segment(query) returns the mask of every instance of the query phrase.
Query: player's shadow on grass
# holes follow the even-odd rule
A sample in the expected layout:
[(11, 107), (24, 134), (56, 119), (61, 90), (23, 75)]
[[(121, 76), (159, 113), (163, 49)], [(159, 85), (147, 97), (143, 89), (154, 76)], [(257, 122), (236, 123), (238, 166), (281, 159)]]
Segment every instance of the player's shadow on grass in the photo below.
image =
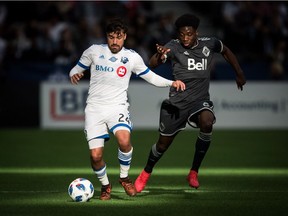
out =
[(169, 195), (173, 196), (172, 195), (180, 196), (183, 195), (183, 197), (188, 198), (186, 197), (191, 197), (191, 198), (196, 196), (198, 190), (186, 187), (188, 188), (186, 189), (181, 188), (177, 189), (177, 188), (170, 189), (168, 188), (154, 187), (152, 188), (147, 188), (147, 190), (143, 190), (142, 192), (137, 194), (137, 196), (142, 196), (140, 197), (149, 196)]

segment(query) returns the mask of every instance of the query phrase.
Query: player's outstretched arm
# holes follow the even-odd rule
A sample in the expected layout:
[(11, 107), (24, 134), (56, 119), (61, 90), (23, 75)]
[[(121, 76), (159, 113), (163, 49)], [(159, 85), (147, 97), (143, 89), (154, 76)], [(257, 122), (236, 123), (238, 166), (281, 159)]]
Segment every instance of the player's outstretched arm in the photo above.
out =
[(150, 70), (149, 71), (149, 72), (143, 75), (141, 75), (141, 78), (145, 80), (151, 84), (158, 87), (168, 87), (172, 86), (176, 88), (178, 92), (178, 90), (184, 91), (186, 88), (185, 84), (182, 81), (178, 80), (174, 81), (166, 79), (167, 78), (162, 77)]
[(230, 63), (230, 64), (233, 68), (236, 74), (236, 81), (238, 89), (243, 90), (243, 86), (245, 85), (246, 81), (246, 79), (242, 69), (241, 68), (239, 63), (235, 55), (228, 47), (224, 45), (223, 49), (222, 54), (226, 61)]

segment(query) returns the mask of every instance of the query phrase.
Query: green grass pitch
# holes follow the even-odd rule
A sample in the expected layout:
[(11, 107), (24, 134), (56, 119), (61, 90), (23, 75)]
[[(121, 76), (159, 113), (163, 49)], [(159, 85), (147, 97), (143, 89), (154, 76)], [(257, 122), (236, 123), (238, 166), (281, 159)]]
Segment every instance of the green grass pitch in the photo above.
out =
[[(173, 144), (156, 166), (146, 189), (135, 197), (128, 197), (118, 183), (119, 171), (116, 143), (114, 137), (106, 144), (104, 153), (110, 180), (113, 186), (111, 201), (100, 201), (98, 197), (100, 192), (100, 185), (90, 168), (88, 149), (83, 132), (76, 130), (1, 129), (0, 134), (0, 216), (7, 216), (33, 216), (58, 216), (74, 215), (113, 216), (123, 215), (132, 216), (167, 215), (171, 216), (194, 215), (200, 216), (205, 215), (221, 216), (250, 215), (256, 216), (275, 215), (287, 215), (288, 209), (288, 130), (215, 130), (213, 134), (213, 140), (199, 173), (200, 188), (196, 190), (189, 187), (185, 179), (191, 165), (194, 152), (194, 143), (197, 136), (197, 130), (188, 130), (180, 133)], [(134, 151), (130, 177), (134, 180), (145, 165), (151, 145), (155, 142), (158, 136), (157, 131), (135, 130), (132, 134), (132, 140)], [(80, 176), (88, 179), (94, 184), (95, 190), (94, 197), (88, 203), (78, 203), (72, 202), (67, 193), (68, 186), (71, 181)]]

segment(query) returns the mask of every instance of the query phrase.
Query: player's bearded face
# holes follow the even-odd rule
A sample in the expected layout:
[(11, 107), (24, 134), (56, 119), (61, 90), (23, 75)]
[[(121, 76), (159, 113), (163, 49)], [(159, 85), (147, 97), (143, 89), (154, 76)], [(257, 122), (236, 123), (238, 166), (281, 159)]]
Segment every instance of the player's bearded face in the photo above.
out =
[(124, 42), (126, 38), (126, 34), (121, 31), (117, 32), (115, 32), (109, 33), (107, 35), (107, 42), (108, 46), (112, 53), (118, 53), (122, 48), (124, 44)]
[(185, 27), (181, 27), (179, 30), (179, 38), (181, 42), (181, 43), (184, 47), (188, 48), (192, 47), (195, 43), (197, 38), (197, 34), (198, 34), (196, 30), (192, 27), (186, 26)]

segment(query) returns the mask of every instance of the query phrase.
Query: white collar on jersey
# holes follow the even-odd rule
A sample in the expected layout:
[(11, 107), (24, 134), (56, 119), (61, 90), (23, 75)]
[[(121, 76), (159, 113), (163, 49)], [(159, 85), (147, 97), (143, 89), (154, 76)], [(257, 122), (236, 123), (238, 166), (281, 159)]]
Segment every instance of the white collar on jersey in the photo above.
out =
[(197, 38), (196, 40), (196, 44), (189, 49), (193, 49), (198, 46), (199, 42)]

